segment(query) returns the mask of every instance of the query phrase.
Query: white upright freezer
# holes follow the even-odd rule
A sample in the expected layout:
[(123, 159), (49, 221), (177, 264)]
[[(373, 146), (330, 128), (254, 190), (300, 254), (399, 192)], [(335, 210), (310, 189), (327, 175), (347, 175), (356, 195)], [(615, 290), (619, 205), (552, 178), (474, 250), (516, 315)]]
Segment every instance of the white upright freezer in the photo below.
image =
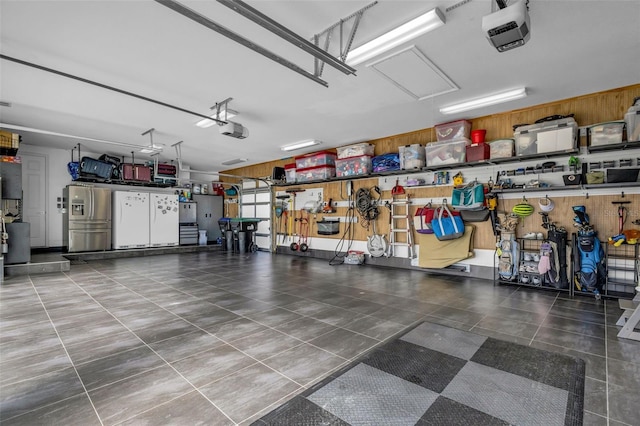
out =
[(150, 243), (151, 247), (175, 246), (179, 245), (179, 206), (177, 194), (167, 194), (151, 193), (149, 214), (150, 220)]
[(112, 220), (113, 229), (112, 236), (114, 249), (144, 248), (149, 247), (150, 243), (149, 225), (150, 219), (149, 212), (150, 194), (142, 192), (114, 191), (112, 204), (113, 208)]

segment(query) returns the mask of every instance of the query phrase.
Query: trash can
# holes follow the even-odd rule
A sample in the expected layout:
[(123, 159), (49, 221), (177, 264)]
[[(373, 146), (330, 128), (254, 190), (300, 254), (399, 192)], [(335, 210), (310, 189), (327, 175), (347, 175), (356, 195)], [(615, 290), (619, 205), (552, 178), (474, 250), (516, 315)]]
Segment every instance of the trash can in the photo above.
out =
[(219, 218), (218, 222), (221, 233), (222, 241), (222, 246), (224, 250), (231, 251), (233, 250), (233, 233), (231, 229), (231, 218)]
[(247, 252), (247, 234), (249, 234), (245, 231), (238, 231), (238, 252), (242, 254)]
[(200, 230), (198, 231), (199, 235), (198, 244), (201, 246), (206, 246), (207, 244), (207, 230)]

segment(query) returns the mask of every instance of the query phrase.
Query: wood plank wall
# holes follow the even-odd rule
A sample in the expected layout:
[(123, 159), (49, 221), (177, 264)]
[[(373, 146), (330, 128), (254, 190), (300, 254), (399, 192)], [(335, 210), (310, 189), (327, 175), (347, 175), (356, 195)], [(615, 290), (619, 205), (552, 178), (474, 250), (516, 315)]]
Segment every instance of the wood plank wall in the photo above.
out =
[[(580, 126), (621, 119), (635, 98), (640, 96), (640, 84), (620, 88), (586, 95), (531, 107), (472, 119), (472, 129), (481, 128), (487, 129), (486, 139), (490, 141), (496, 139), (513, 137), (513, 124), (532, 123), (543, 117), (557, 114), (562, 115), (573, 113)], [(560, 226), (565, 226), (571, 233), (573, 229), (573, 214), (570, 208), (574, 205), (585, 205), (593, 223), (603, 239), (617, 233), (618, 225), (617, 207), (611, 201), (632, 201), (627, 205), (628, 213), (627, 228), (632, 228), (631, 221), (640, 218), (640, 195), (627, 195), (622, 199), (620, 193), (606, 196), (572, 197), (565, 200), (555, 199), (556, 207), (550, 214), (549, 218)], [(414, 144), (426, 144), (436, 140), (433, 127), (412, 132), (376, 139), (368, 142), (375, 145), (375, 155), (391, 152), (397, 152), (399, 146)], [(270, 177), (273, 167), (282, 167), (293, 160), (289, 159), (269, 162), (225, 171), (225, 173), (243, 176)], [(495, 239), (489, 221), (476, 224), (475, 248), (491, 249), (495, 247)], [(411, 188), (410, 195), (415, 198), (430, 198), (437, 200), (450, 196), (451, 187)], [(346, 194), (343, 181), (324, 183), (315, 183), (310, 186), (323, 188), (325, 199), (345, 200)], [(540, 215), (536, 213), (520, 222), (517, 233), (522, 236), (528, 232), (542, 232)], [(388, 234), (389, 212), (384, 207), (377, 223), (377, 231), (381, 234)], [(370, 188), (377, 184), (377, 178), (364, 178), (354, 180), (354, 193), (360, 188)], [(357, 224), (354, 240), (364, 240), (373, 232)], [(509, 211), (519, 200), (500, 200), (499, 210)], [(237, 215), (236, 204), (229, 206), (229, 215), (233, 216)], [(539, 198), (526, 198), (539, 211), (538, 204)], [(343, 217), (346, 213), (346, 208), (339, 208), (337, 214)], [(390, 191), (383, 191), (382, 198), (391, 198)], [(310, 236), (315, 236), (316, 226), (312, 223)], [(334, 236), (323, 237), (340, 239), (342, 234)], [(313, 219), (321, 220), (323, 215), (319, 214)], [(582, 137), (581, 146), (586, 145), (586, 140)], [(344, 222), (341, 226), (341, 234), (344, 228)], [(411, 209), (413, 214), (418, 206)], [(233, 181), (226, 177), (225, 181)]]

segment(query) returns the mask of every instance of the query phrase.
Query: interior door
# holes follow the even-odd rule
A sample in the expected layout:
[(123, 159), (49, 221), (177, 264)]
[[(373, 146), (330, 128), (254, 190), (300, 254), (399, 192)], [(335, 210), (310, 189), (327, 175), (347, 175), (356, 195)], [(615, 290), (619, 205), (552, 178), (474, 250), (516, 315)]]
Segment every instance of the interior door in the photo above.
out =
[(23, 221), (30, 223), (30, 239), (31, 247), (47, 247), (47, 203), (47, 189), (46, 185), (47, 167), (47, 159), (45, 155), (29, 154), (27, 155), (21, 155), (22, 161), (23, 203)]

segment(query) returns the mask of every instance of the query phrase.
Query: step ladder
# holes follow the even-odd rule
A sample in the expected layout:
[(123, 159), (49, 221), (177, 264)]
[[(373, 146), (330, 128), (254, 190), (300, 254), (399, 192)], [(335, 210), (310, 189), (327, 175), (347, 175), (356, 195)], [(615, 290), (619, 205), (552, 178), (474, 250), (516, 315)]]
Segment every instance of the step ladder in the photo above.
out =
[(616, 325), (623, 326), (617, 335), (617, 337), (639, 341), (640, 341), (640, 332), (634, 330), (640, 325), (640, 285), (636, 289), (637, 293), (633, 300), (629, 300), (619, 299), (620, 308), (625, 310), (616, 324)]
[[(390, 219), (389, 242), (387, 257), (392, 257), (396, 256), (396, 246), (407, 247), (409, 259), (415, 258), (413, 239), (413, 220), (409, 212), (410, 206), (410, 199), (408, 195), (404, 198), (393, 196), (392, 201), (387, 203), (390, 213)], [(405, 233), (405, 237), (400, 240), (398, 236)]]

